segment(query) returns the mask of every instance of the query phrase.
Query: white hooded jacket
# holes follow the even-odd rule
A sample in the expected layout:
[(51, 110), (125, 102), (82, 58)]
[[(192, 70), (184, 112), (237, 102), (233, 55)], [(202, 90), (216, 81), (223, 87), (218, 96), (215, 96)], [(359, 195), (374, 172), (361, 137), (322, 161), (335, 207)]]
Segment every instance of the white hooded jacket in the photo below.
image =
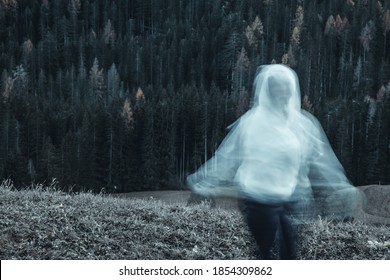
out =
[[(187, 182), (194, 192), (208, 196), (232, 196), (243, 197), (267, 204), (290, 202), (307, 206), (312, 204), (318, 197), (326, 207), (324, 211), (328, 214), (349, 215), (361, 195), (345, 176), (344, 170), (334, 153), (321, 126), (316, 118), (309, 113), (301, 109), (301, 99), (298, 79), (296, 73), (287, 66), (274, 64), (260, 67), (254, 83), (255, 92), (251, 109), (247, 112), (232, 125), (228, 134), (218, 148), (214, 156), (193, 174), (187, 177)], [(317, 197), (313, 196), (317, 189), (321, 195)], [(323, 190), (327, 191), (324, 197)]]

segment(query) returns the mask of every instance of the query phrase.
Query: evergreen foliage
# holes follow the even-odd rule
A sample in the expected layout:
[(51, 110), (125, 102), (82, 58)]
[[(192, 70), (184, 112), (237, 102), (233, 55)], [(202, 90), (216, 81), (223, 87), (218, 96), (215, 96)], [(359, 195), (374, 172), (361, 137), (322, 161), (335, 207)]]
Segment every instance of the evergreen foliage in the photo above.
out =
[(390, 2), (385, 0), (373, 1), (308, 1), (207, 0), (189, 1), (175, 0), (127, 1), (63, 0), (51, 1), (1, 0), (0, 6), (0, 177), (11, 178), (15, 183), (28, 185), (32, 182), (50, 182), (54, 176), (61, 185), (98, 190), (123, 191), (177, 188), (184, 183), (186, 175), (211, 156), (227, 132), (226, 127), (248, 109), (254, 76), (259, 65), (273, 62), (288, 64), (297, 71), (301, 84), (301, 95), (322, 124), (340, 160), (354, 184), (390, 183)]

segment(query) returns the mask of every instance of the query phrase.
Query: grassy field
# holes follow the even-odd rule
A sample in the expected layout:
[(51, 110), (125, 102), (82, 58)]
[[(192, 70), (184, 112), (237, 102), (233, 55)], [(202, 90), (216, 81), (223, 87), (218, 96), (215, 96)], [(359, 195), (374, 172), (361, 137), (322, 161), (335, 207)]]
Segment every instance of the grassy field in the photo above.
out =
[[(211, 208), (206, 204), (188, 206), (184, 203), (175, 203), (167, 204), (154, 199), (134, 199), (113, 197), (88, 193), (70, 194), (59, 191), (52, 187), (36, 186), (27, 190), (17, 191), (10, 182), (3, 182), (0, 188), (0, 259), (108, 259), (112, 260), (125, 259), (254, 259), (254, 245), (239, 211), (219, 208)], [(358, 222), (337, 223), (319, 218), (298, 226), (300, 241), (300, 259), (390, 259), (390, 227), (369, 225)]]

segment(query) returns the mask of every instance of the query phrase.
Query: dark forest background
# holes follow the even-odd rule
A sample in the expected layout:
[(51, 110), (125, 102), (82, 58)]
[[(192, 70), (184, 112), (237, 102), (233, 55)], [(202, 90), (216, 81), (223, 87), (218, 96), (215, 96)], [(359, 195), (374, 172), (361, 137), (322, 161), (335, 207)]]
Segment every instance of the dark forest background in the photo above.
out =
[(54, 177), (60, 185), (99, 191), (103, 188), (110, 191), (158, 190), (180, 188), (186, 176), (211, 156), (226, 133), (226, 127), (247, 110), (250, 103), (252, 84), (257, 68), (260, 64), (283, 63), (290, 65), (299, 75), (304, 107), (320, 120), (338, 157), (345, 168), (348, 176), (355, 185), (390, 184), (390, 0), (359, 0), (293, 1), (271, 0), (39, 0), (0, 0), (0, 177), (12, 179), (19, 186), (51, 181)]

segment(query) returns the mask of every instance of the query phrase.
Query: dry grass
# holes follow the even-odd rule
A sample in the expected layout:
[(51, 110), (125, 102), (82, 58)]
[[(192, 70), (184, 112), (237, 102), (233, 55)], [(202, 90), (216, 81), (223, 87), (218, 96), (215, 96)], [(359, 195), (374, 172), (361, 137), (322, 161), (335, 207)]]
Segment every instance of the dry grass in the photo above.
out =
[[(182, 203), (165, 204), (153, 199), (122, 199), (88, 193), (70, 194), (56, 190), (53, 185), (48, 187), (36, 186), (27, 190), (16, 191), (10, 182), (4, 182), (0, 187), (0, 259), (176, 259), (253, 259), (253, 244), (240, 213), (236, 211), (210, 207), (206, 204), (189, 206)], [(334, 223), (319, 219), (299, 226), (302, 259), (390, 259), (390, 228), (365, 225), (361, 223)]]
[(320, 218), (313, 223), (300, 226), (300, 235), (302, 236), (301, 253), (302, 259), (308, 259), (321, 260), (329, 259), (336, 260), (357, 260), (361, 259), (376, 260), (383, 259), (390, 260), (390, 227), (387, 225), (370, 225), (359, 222), (336, 222), (323, 220)]

